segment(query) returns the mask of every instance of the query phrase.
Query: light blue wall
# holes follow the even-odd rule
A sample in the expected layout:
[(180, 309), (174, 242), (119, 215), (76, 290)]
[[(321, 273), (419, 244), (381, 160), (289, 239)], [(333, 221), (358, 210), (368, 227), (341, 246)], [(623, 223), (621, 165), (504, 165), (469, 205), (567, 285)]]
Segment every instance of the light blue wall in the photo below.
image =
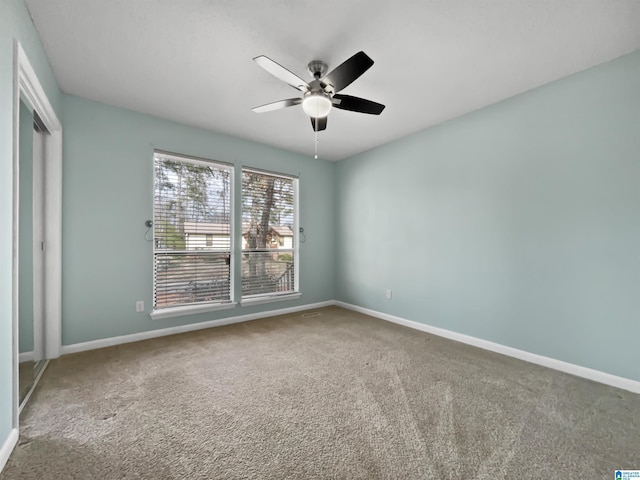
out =
[[(338, 299), (354, 304), (640, 381), (640, 363), (637, 356), (640, 321), (640, 51), (611, 62), (561, 80), (344, 161), (337, 164), (337, 260)], [(393, 289), (393, 300), (385, 300), (385, 289)]]
[(0, 447), (4, 444), (12, 426), (12, 320), (11, 316), (12, 294), (12, 199), (13, 193), (12, 180), (13, 130), (13, 52), (14, 39), (18, 39), (22, 44), (54, 108), (58, 112), (60, 92), (39, 39), (36, 33), (27, 10), (22, 0), (0, 0), (0, 7)]
[[(231, 137), (181, 125), (149, 116), (66, 95), (63, 104), (64, 143), (63, 178), (63, 341), (65, 345), (215, 319), (330, 300), (335, 296), (333, 286), (334, 256), (334, 203), (333, 164)], [(302, 297), (297, 300), (163, 320), (152, 320), (148, 314), (152, 305), (152, 244), (145, 240), (145, 220), (153, 218), (153, 170), (152, 155), (154, 148), (234, 163), (238, 176), (242, 165), (300, 176), (300, 222), (307, 239), (300, 247), (300, 282)], [(146, 313), (135, 313), (135, 300), (145, 300)]]

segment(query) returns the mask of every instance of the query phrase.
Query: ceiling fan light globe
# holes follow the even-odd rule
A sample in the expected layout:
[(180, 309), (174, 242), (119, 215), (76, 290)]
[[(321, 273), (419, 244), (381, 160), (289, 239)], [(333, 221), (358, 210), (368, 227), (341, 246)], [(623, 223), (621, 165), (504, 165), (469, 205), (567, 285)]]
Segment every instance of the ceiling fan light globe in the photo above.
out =
[(332, 105), (330, 98), (327, 96), (319, 94), (310, 94), (305, 97), (302, 103), (303, 111), (309, 116), (315, 118), (321, 118), (326, 117), (331, 109)]

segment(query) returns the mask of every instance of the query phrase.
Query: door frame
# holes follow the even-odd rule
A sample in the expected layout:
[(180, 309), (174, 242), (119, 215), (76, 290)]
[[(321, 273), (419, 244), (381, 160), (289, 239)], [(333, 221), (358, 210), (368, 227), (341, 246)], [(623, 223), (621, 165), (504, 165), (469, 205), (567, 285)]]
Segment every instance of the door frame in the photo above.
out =
[(12, 320), (13, 342), (13, 428), (17, 430), (19, 425), (18, 384), (19, 351), (18, 338), (18, 284), (19, 276), (18, 259), (19, 247), (18, 243), (19, 207), (19, 126), (20, 98), (31, 109), (37, 113), (49, 133), (44, 138), (44, 217), (45, 221), (44, 236), (46, 254), (44, 262), (44, 285), (45, 339), (44, 354), (47, 359), (60, 357), (61, 343), (61, 250), (62, 228), (61, 218), (62, 198), (62, 126), (20, 42), (14, 40), (13, 71), (14, 75), (13, 144), (13, 208), (12, 243)]

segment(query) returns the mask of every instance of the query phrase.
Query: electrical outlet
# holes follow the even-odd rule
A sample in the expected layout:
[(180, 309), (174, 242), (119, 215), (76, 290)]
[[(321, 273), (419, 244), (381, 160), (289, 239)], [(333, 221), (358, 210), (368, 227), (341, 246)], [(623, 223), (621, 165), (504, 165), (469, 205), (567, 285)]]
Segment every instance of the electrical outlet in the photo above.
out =
[(144, 301), (136, 301), (136, 312), (144, 312)]
[(393, 290), (390, 289), (386, 290), (386, 298), (390, 300), (391, 298), (392, 300), (392, 291)]

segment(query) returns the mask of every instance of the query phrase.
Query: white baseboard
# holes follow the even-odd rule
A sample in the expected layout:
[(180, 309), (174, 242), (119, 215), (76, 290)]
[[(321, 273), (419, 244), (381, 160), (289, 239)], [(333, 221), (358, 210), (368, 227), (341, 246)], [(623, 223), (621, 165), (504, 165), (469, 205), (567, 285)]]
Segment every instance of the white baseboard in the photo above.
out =
[(608, 385), (640, 394), (640, 382), (551, 358), (510, 347), (489, 341), (413, 321), (336, 300), (335, 305), (418, 330), (446, 338), (532, 363)]
[(336, 305), (334, 300), (262, 312), (231, 317), (204, 322), (149, 331), (97, 340), (61, 346), (61, 352), (63, 355), (107, 347), (149, 339), (226, 325), (250, 321), (263, 318), (292, 313), (317, 308)]
[(61, 353), (68, 354), (107, 347), (170, 335), (210, 328), (307, 310), (335, 305), (421, 331), (446, 338), (542, 366), (587, 379), (640, 394), (640, 382), (600, 371), (558, 360), (471, 336), (410, 320), (340, 301), (331, 300), (322, 302), (226, 318), (193, 324), (162, 329), (62, 346)]
[(17, 428), (13, 428), (4, 442), (4, 443), (0, 449), (0, 473), (3, 470), (13, 450), (17, 444), (19, 436)]
[(34, 360), (34, 351), (29, 351), (31, 352), (25, 352), (19, 353), (19, 363), (21, 363)]

